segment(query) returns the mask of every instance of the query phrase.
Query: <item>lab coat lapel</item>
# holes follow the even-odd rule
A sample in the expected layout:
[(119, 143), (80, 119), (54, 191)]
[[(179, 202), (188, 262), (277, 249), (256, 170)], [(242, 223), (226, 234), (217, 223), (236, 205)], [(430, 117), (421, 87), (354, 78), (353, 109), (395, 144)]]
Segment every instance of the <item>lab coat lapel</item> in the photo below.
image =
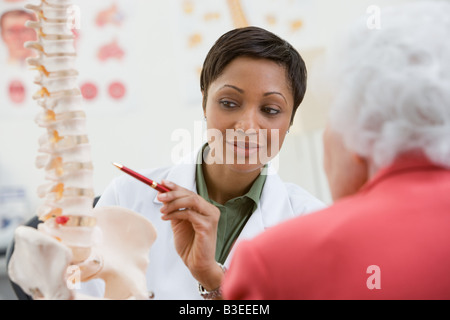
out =
[[(290, 218), (294, 217), (294, 213), (288, 193), (284, 183), (276, 173), (272, 173), (267, 176), (257, 208), (247, 222), (241, 233), (233, 246), (225, 263), (228, 266), (236, 246), (240, 241), (253, 238), (264, 230)], [(195, 179), (196, 167), (197, 153), (192, 153), (184, 158), (179, 164), (171, 167), (165, 179), (173, 182), (183, 187), (192, 191), (197, 192)], [(154, 203), (161, 204), (155, 195)]]
[(226, 266), (228, 266), (235, 249), (240, 241), (253, 238), (264, 230), (290, 218), (294, 217), (294, 213), (286, 187), (280, 178), (277, 174), (268, 175), (256, 210), (249, 219), (238, 238), (235, 242), (225, 263)]
[(277, 174), (268, 175), (260, 200), (261, 214), (265, 230), (266, 229), (280, 223), (282, 221), (286, 220), (295, 216), (290, 197), (285, 184)]

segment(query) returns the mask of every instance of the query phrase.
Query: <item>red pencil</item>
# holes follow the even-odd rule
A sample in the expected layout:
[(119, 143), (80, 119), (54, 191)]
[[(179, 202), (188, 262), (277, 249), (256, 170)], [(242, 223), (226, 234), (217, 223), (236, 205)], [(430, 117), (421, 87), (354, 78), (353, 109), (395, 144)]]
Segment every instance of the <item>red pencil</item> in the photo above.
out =
[(149, 179), (142, 175), (120, 164), (116, 163), (111, 163), (115, 166), (124, 172), (135, 178), (148, 185), (156, 190), (160, 192), (165, 192), (172, 191), (166, 187), (161, 185), (150, 179)]

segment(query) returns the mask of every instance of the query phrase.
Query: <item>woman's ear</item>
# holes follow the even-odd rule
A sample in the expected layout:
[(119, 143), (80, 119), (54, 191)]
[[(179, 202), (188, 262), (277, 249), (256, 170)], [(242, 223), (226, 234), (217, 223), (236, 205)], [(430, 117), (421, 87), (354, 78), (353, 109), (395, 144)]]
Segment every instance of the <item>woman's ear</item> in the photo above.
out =
[(362, 165), (366, 165), (367, 163), (366, 159), (358, 154), (356, 153), (352, 153), (352, 156), (353, 160), (357, 163), (355, 164)]
[(371, 176), (370, 171), (370, 165), (368, 160), (360, 155), (356, 153), (352, 152), (351, 156), (357, 169), (360, 173), (361, 179), (364, 179), (366, 183), (367, 182)]
[(202, 105), (204, 112), (205, 116), (206, 118), (206, 114), (205, 114), (206, 110), (207, 94), (204, 90), (201, 91), (202, 95)]

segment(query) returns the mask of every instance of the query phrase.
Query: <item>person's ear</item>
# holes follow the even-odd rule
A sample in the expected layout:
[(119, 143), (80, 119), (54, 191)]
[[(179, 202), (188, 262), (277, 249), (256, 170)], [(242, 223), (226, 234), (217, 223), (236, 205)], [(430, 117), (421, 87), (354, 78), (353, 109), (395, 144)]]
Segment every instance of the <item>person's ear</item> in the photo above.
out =
[(354, 164), (360, 169), (357, 171), (360, 171), (362, 176), (364, 176), (365, 181), (369, 181), (368, 180), (370, 176), (370, 168), (369, 161), (364, 157), (356, 153), (352, 152), (351, 155), (352, 160), (353, 158)]
[(360, 155), (356, 153), (352, 153), (351, 156), (354, 161), (359, 165), (363, 165), (367, 164), (367, 162), (365, 158)]

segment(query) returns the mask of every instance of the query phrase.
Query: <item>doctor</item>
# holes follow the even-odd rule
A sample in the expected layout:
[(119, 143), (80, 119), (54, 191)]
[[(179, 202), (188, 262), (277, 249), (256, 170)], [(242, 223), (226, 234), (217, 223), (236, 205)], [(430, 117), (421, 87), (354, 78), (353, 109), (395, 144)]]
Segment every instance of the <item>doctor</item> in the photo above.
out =
[(217, 40), (205, 59), (201, 75), (201, 89), (203, 96), (203, 110), (208, 132), (208, 141), (198, 153), (181, 163), (171, 167), (148, 170), (141, 173), (171, 189), (168, 193), (159, 193), (131, 177), (124, 175), (112, 181), (102, 195), (97, 206), (116, 205), (126, 207), (142, 214), (152, 222), (157, 230), (158, 236), (151, 249), (147, 276), (150, 295), (157, 299), (212, 299), (221, 297), (220, 286), (236, 242), (253, 237), (266, 229), (292, 217), (322, 208), (323, 204), (301, 188), (292, 184), (283, 183), (277, 174), (266, 174), (270, 168), (269, 161), (277, 155), (305, 93), (306, 87), (306, 66), (298, 53), (290, 44), (271, 33), (258, 27), (249, 27), (230, 31)]

